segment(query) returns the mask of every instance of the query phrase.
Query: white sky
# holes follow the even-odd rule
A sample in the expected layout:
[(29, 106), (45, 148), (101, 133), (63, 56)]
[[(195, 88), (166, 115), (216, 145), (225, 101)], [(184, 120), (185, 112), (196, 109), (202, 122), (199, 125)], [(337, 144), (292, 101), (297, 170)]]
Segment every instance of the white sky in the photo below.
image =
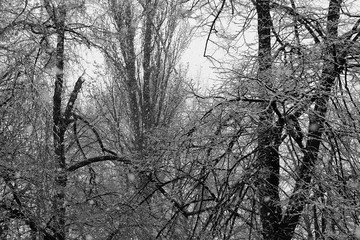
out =
[[(203, 56), (206, 42), (206, 36), (201, 37), (195, 37), (191, 42), (188, 47), (181, 56), (180, 63), (185, 66), (188, 66), (188, 70), (187, 77), (200, 87), (202, 91), (210, 90), (216, 83), (216, 74), (212, 64), (210, 60)], [(99, 80), (97, 75), (105, 69), (99, 69), (100, 66), (103, 66), (104, 62), (102, 54), (98, 50), (94, 49), (88, 49), (84, 47), (80, 49), (82, 53), (83, 57), (81, 67), (70, 75), (75, 75), (74, 79), (69, 79), (70, 87), (77, 78), (77, 75), (81, 75), (84, 69), (86, 69), (86, 76), (91, 79), (87, 79), (87, 83), (92, 80), (95, 82)]]
[(203, 56), (205, 47), (206, 40), (206, 36), (201, 37), (197, 37), (192, 40), (188, 47), (183, 54), (181, 60), (182, 64), (188, 64), (189, 68), (188, 73), (188, 77), (196, 83), (198, 83), (202, 90), (210, 89), (214, 84), (214, 80), (216, 79), (216, 75), (211, 63), (208, 59)]

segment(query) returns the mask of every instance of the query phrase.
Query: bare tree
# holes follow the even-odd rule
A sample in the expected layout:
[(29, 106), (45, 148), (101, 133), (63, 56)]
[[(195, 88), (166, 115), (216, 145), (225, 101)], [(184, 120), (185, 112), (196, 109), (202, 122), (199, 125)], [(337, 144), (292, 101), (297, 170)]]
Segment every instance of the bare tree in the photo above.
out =
[[(0, 189), (0, 238), (58, 240), (83, 238), (110, 239), (135, 237), (141, 239), (354, 239), (359, 235), (359, 131), (359, 49), (360, 23), (355, 1), (329, 0), (326, 4), (309, 1), (160, 1), (110, 1), (87, 2), (45, 0), (41, 2), (28, 1), (1, 1), (0, 56)], [(206, 16), (199, 21), (210, 28), (205, 49), (206, 56), (212, 46), (223, 47), (232, 60), (217, 59), (222, 67), (223, 84), (210, 96), (201, 96), (194, 91), (192, 99), (184, 100), (187, 93), (186, 70), (177, 62), (192, 33), (185, 18), (191, 16)], [(103, 52), (106, 68), (100, 68), (96, 88), (88, 88), (91, 93), (82, 95), (89, 77), (78, 69), (81, 55), (75, 49), (84, 47)], [(210, 17), (204, 15), (204, 11), (210, 11)]]
[[(289, 239), (324, 238), (336, 235), (352, 237), (358, 223), (356, 216), (359, 209), (354, 205), (344, 204), (342, 219), (352, 219), (343, 221), (333, 215), (335, 202), (353, 201), (352, 197), (358, 194), (348, 182), (352, 182), (354, 170), (359, 167), (354, 158), (350, 157), (339, 126), (339, 115), (350, 121), (341, 121), (347, 133), (356, 132), (356, 125), (348, 126), (356, 111), (357, 94), (355, 88), (349, 88), (349, 66), (356, 66), (353, 56), (357, 54), (359, 22), (356, 15), (348, 8), (352, 4), (339, 1), (329, 1), (327, 6), (316, 7), (306, 2), (273, 2), (264, 0), (252, 2), (258, 19), (243, 19), (242, 10), (234, 3), (212, 2), (214, 19), (209, 36), (209, 45), (216, 37), (226, 36), (220, 25), (227, 20), (225, 11), (229, 9), (238, 13), (231, 17), (234, 22), (257, 24), (257, 56), (252, 55), (243, 57), (239, 67), (233, 67), (227, 76), (232, 88), (220, 88), (213, 106), (201, 118), (198, 125), (189, 128), (181, 151), (194, 154), (195, 159), (177, 167), (178, 171), (189, 173), (183, 178), (190, 178), (187, 189), (194, 189), (185, 201), (175, 201), (178, 211), (174, 216), (198, 217), (193, 223), (192, 237), (201, 236), (200, 232), (225, 239), (236, 237), (259, 238), (260, 232), (264, 239)], [(324, 182), (330, 176), (335, 177), (344, 190), (336, 190)], [(211, 131), (207, 138), (200, 137), (207, 125), (219, 126)], [(232, 34), (226, 40), (238, 39), (242, 34)], [(351, 155), (356, 157), (359, 152), (352, 148)], [(256, 52), (244, 49), (245, 53), (255, 54)], [(196, 194), (200, 185), (202, 195)], [(237, 31), (246, 33), (247, 28)], [(220, 143), (214, 139), (224, 139)], [(351, 77), (357, 79), (357, 73)], [(198, 165), (190, 164), (194, 160)], [(201, 203), (200, 208), (194, 203)], [(355, 143), (355, 135), (351, 134)], [(250, 30), (256, 30), (249, 25)], [(186, 168), (187, 163), (192, 167)]]
[[(104, 54), (107, 64), (107, 69), (111, 74), (111, 78), (105, 85), (105, 91), (94, 93), (94, 99), (103, 117), (101, 121), (104, 126), (101, 130), (104, 137), (104, 143), (110, 148), (117, 152), (134, 156), (131, 168), (127, 170), (136, 176), (135, 207), (141, 216), (143, 224), (139, 228), (142, 235), (147, 238), (152, 236), (152, 228), (157, 228), (150, 220), (146, 220), (152, 213), (147, 213), (152, 204), (151, 200), (156, 190), (155, 184), (157, 177), (155, 172), (161, 171), (162, 162), (160, 157), (161, 153), (157, 145), (166, 135), (160, 136), (159, 133), (167, 133), (174, 123), (180, 108), (184, 103), (185, 95), (186, 74), (183, 68), (179, 67), (179, 59), (191, 36), (191, 32), (182, 17), (181, 13), (184, 7), (180, 1), (169, 2), (156, 0), (143, 2), (131, 1), (114, 1), (109, 1), (106, 6), (108, 17), (103, 19), (94, 31), (97, 45)], [(122, 170), (121, 175), (125, 175), (124, 181), (128, 181), (126, 171)], [(118, 235), (122, 232), (118, 229)], [(134, 184), (129, 181), (130, 186)]]
[[(70, 22), (74, 19), (74, 14), (83, 8), (83, 3), (74, 4), (54, 1), (46, 1), (39, 3), (25, 1), (21, 4), (5, 3), (1, 6), (12, 17), (2, 31), (4, 38), (2, 53), (15, 51), (13, 55), (7, 54), (11, 61), (6, 61), (5, 56), (2, 66), (4, 85), (3, 90), (7, 92), (1, 104), (1, 110), (4, 114), (1, 121), (2, 132), (1, 137), (4, 144), (11, 135), (14, 139), (5, 146), (1, 163), (2, 190), (1, 210), (5, 213), (1, 220), (2, 226), (2, 237), (18, 238), (67, 239), (69, 235), (69, 230), (73, 230), (73, 222), (69, 221), (69, 214), (73, 208), (68, 204), (70, 187), (73, 183), (69, 179), (70, 173), (96, 162), (111, 161), (128, 161), (113, 154), (109, 156), (104, 153), (82, 159), (75, 157), (70, 162), (69, 155), (73, 149), (72, 144), (78, 136), (70, 136), (70, 126), (74, 126), (77, 121), (84, 123), (86, 127), (92, 129), (90, 124), (77, 113), (75, 105), (84, 80), (83, 74), (77, 80), (67, 99), (64, 93), (67, 91), (65, 83), (66, 64), (70, 58), (70, 52), (65, 51), (78, 42), (88, 44), (82, 30), (87, 27), (83, 24)], [(53, 98), (48, 97), (54, 85)], [(95, 141), (98, 146), (100, 141)]]

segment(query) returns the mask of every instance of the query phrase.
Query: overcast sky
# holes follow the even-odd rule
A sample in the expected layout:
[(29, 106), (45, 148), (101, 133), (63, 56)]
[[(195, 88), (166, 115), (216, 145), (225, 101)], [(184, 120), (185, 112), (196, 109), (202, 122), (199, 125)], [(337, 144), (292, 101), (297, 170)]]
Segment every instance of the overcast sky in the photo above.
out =
[(208, 59), (203, 56), (206, 40), (206, 36), (201, 37), (197, 37), (192, 40), (188, 47), (185, 51), (181, 59), (181, 63), (188, 64), (189, 68), (188, 73), (188, 77), (194, 81), (195, 83), (199, 83), (199, 86), (204, 90), (211, 88), (215, 84), (216, 75), (211, 63)]

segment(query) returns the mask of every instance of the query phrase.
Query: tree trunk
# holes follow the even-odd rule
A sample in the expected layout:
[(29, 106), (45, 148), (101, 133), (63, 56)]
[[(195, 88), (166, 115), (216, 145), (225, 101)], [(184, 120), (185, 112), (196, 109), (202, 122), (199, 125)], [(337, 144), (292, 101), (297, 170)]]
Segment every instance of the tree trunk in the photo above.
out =
[[(263, 102), (260, 106), (260, 111), (258, 129), (258, 151), (257, 160), (261, 170), (260, 170), (258, 186), (259, 190), (260, 214), (264, 239), (275, 239), (280, 230), (279, 227), (281, 219), (281, 212), (279, 194), (279, 173), (280, 169), (277, 139), (277, 135), (281, 134), (281, 121), (279, 129), (273, 126), (274, 118), (273, 110), (269, 102)], [(270, 72), (271, 74), (271, 29), (270, 0), (260, 0), (256, 2), (256, 8), (258, 15), (258, 37), (259, 41), (258, 50), (258, 61), (259, 65), (258, 76), (259, 81), (263, 84), (271, 87)], [(261, 86), (259, 92), (265, 100), (267, 98), (266, 93), (262, 91)]]
[(311, 114), (308, 129), (308, 138), (301, 167), (299, 171), (299, 176), (297, 180), (283, 219), (282, 225), (287, 234), (287, 239), (291, 239), (298, 224), (303, 210), (307, 202), (307, 198), (309, 191), (310, 185), (313, 175), (313, 171), (317, 161), (324, 130), (325, 118), (328, 110), (327, 106), (330, 98), (330, 95), (336, 79), (342, 71), (344, 63), (342, 57), (339, 56), (340, 50), (335, 48), (337, 47), (335, 42), (338, 36), (338, 22), (340, 15), (340, 8), (342, 1), (336, 0), (331, 0), (329, 6), (327, 21), (327, 37), (326, 48), (324, 52), (324, 63), (322, 71), (321, 80), (312, 115)]
[(52, 197), (53, 199), (53, 216), (48, 226), (52, 233), (52, 234), (46, 237), (50, 239), (65, 240), (66, 238), (66, 197), (67, 175), (65, 149), (65, 133), (68, 125), (67, 121), (62, 113), (62, 98), (64, 75), (64, 63), (65, 55), (64, 55), (66, 7), (63, 3), (55, 8), (48, 0), (44, 0), (44, 5), (56, 29), (57, 38), (56, 47), (56, 64), (55, 69), (56, 73), (53, 100), (53, 139), (55, 159), (54, 160), (54, 192)]
[[(310, 117), (307, 140), (303, 154), (303, 158), (294, 189), (284, 214), (282, 214), (279, 193), (279, 178), (280, 164), (278, 150), (279, 144), (278, 140), (282, 130), (281, 125), (281, 117), (276, 110), (276, 103), (263, 103), (260, 109), (261, 111), (259, 118), (258, 133), (258, 155), (257, 159), (261, 169), (259, 177), (259, 191), (260, 213), (263, 235), (264, 239), (271, 240), (291, 240), (294, 234), (296, 228), (299, 223), (302, 212), (307, 203), (307, 199), (313, 175), (313, 170), (316, 164), (324, 130), (325, 119), (328, 109), (327, 107), (335, 80), (341, 72), (344, 64), (344, 60), (335, 42), (338, 36), (338, 23), (340, 12), (341, 0), (331, 0), (329, 6), (327, 21), (327, 31), (326, 48), (323, 59), (324, 63), (318, 93), (314, 101), (314, 108)], [(271, 67), (271, 40), (270, 36), (272, 23), (271, 24), (270, 6), (270, 0), (259, 0), (255, 3), (258, 16), (258, 28), (259, 46), (258, 53), (259, 61), (258, 79), (266, 86), (271, 87), (271, 82), (269, 78)], [(278, 117), (278, 121), (274, 124), (274, 112)], [(267, 97), (263, 94), (264, 100)]]
[(56, 76), (53, 100), (53, 135), (55, 158), (55, 193), (53, 201), (54, 219), (55, 240), (65, 240), (66, 236), (65, 221), (66, 217), (65, 198), (65, 191), (67, 183), (66, 162), (64, 144), (64, 139), (66, 128), (66, 123), (65, 123), (61, 112), (64, 70), (64, 54), (65, 32), (64, 28), (65, 20), (65, 9), (59, 9), (60, 17), (56, 23), (57, 31), (56, 63)]

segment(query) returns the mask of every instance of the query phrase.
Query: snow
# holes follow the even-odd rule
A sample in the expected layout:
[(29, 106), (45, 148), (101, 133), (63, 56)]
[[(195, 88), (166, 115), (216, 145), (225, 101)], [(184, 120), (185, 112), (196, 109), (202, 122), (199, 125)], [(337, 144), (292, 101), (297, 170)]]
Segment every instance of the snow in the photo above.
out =
[(33, 131), (33, 126), (32, 125), (28, 125), (25, 129), (25, 131), (27, 135), (31, 135), (31, 134)]
[(134, 181), (135, 179), (135, 175), (133, 173), (129, 173), (128, 176), (129, 181)]
[(46, 103), (48, 103), (52, 101), (51, 94), (50, 96), (50, 92), (45, 86), (44, 88), (40, 88), (38, 89), (39, 95), (42, 101)]
[(356, 189), (360, 188), (360, 183), (355, 181), (349, 181), (348, 184), (350, 188)]
[(63, 73), (63, 71), (57, 67), (54, 67), (54, 71), (56, 75), (64, 74)]
[(85, 239), (88, 240), (93, 240), (93, 237), (92, 236), (88, 234), (89, 235), (86, 235)]
[(356, 238), (359, 239), (360, 239), (360, 226), (357, 226), (355, 230), (355, 234), (354, 232)]
[(15, 177), (17, 179), (19, 179), (21, 177), (21, 173), (20, 172), (16, 172)]
[(318, 124), (314, 123), (310, 125), (309, 129), (312, 131), (316, 131), (318, 128)]

